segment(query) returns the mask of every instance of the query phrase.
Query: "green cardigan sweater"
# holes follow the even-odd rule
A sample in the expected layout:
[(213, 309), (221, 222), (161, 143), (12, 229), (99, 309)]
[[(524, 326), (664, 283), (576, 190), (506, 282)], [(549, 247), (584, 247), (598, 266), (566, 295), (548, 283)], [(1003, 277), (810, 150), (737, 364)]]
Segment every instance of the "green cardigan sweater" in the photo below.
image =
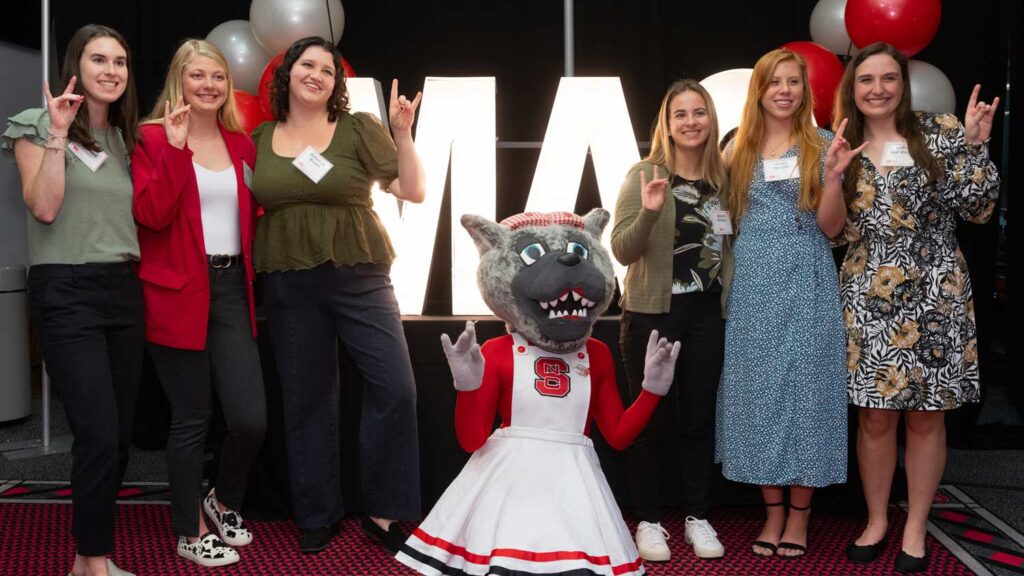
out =
[[(670, 309), (673, 262), (673, 247), (676, 215), (674, 202), (667, 198), (659, 212), (652, 211), (642, 207), (639, 173), (642, 169), (649, 180), (653, 178), (653, 163), (639, 162), (629, 170), (621, 187), (616, 204), (614, 225), (611, 234), (612, 252), (617, 260), (628, 267), (622, 291), (620, 306), (623, 310), (651, 314), (668, 313)], [(721, 302), (723, 317), (726, 317), (726, 305), (733, 275), (734, 265), (731, 249), (731, 236), (725, 236), (723, 244), (721, 271), (722, 289)], [(662, 165), (658, 167), (661, 174), (673, 174), (666, 166)]]

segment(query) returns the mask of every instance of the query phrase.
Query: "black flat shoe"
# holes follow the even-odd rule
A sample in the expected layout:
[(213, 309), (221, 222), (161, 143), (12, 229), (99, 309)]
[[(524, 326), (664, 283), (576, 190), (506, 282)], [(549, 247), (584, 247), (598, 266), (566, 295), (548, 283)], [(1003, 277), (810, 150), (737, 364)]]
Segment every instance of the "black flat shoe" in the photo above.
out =
[(315, 554), (325, 549), (329, 544), (334, 535), (337, 533), (337, 524), (332, 525), (325, 527), (310, 529), (300, 529), (298, 543), (300, 552), (304, 554)]
[(383, 529), (367, 516), (361, 516), (360, 521), (360, 525), (363, 531), (374, 538), (380, 544), (389, 550), (393, 554), (397, 553), (407, 538), (406, 534), (402, 531), (397, 522), (392, 522), (386, 531)]
[(927, 570), (929, 563), (929, 558), (926, 551), (925, 556), (921, 557), (912, 556), (901, 550), (894, 560), (894, 570), (903, 573), (912, 573), (923, 572)]
[(883, 553), (886, 547), (886, 537), (881, 540), (871, 545), (859, 545), (852, 543), (846, 546), (845, 550), (845, 554), (847, 558), (851, 563), (862, 564), (873, 562)]

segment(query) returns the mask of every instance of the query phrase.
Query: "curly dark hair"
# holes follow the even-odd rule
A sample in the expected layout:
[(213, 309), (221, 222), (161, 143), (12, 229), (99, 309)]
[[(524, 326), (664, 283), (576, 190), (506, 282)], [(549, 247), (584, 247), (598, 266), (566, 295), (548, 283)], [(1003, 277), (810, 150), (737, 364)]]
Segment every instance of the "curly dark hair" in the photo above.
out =
[(289, 81), (291, 69), (307, 49), (311, 47), (319, 47), (331, 54), (336, 72), (334, 89), (327, 103), (329, 121), (334, 122), (340, 113), (349, 111), (350, 105), (345, 78), (345, 73), (340, 52), (332, 42), (321, 37), (313, 36), (297, 40), (285, 52), (282, 64), (275, 70), (270, 87), (271, 105), (274, 118), (280, 121), (287, 121), (289, 109)]

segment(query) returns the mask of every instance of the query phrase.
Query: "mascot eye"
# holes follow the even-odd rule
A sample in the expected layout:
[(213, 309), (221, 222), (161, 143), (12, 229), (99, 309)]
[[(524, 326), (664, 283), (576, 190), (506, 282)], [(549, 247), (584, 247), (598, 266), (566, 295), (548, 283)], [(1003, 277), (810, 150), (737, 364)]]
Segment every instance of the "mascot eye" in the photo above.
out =
[(574, 242), (569, 242), (567, 245), (566, 251), (570, 253), (574, 253), (582, 259), (587, 259), (589, 252), (588, 248), (584, 245), (580, 243)]
[(520, 254), (522, 260), (529, 266), (545, 255), (546, 251), (542, 244), (538, 243), (533, 243), (523, 248)]

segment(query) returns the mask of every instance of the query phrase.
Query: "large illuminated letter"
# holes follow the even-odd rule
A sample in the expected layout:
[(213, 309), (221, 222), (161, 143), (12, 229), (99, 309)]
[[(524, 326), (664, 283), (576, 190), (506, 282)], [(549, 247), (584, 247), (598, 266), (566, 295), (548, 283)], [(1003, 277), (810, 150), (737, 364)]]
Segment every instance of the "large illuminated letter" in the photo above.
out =
[[(592, 154), (602, 206), (612, 213), (624, 177), (630, 167), (640, 159), (619, 77), (600, 77), (584, 78), (562, 78), (555, 100), (526, 207), (527, 211), (574, 211), (588, 148)], [(615, 261), (615, 271), (618, 278), (623, 278), (625, 269)], [(607, 248), (611, 226), (606, 226), (603, 240)]]
[(398, 255), (391, 272), (401, 313), (415, 315), (422, 314), (448, 168), (451, 160), (452, 313), (456, 315), (491, 314), (481, 297), (475, 281), (478, 253), (469, 235), (461, 232), (460, 217), (468, 212), (494, 218), (496, 207), (496, 146), (495, 81), (493, 77), (471, 78), (448, 78), (426, 77), (416, 130), (416, 147), (424, 169), (426, 184), (426, 198), (422, 204), (404, 203), (400, 210), (393, 197), (375, 189), (373, 197), (376, 209), (387, 229)]

